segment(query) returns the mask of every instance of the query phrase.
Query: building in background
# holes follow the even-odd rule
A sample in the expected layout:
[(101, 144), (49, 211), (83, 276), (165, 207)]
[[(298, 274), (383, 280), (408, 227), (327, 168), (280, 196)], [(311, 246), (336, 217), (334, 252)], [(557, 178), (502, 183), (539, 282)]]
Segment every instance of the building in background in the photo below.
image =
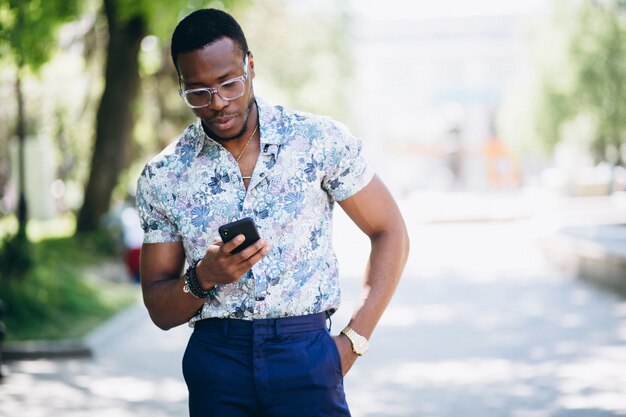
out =
[(522, 180), (517, 158), (499, 141), (493, 128), (495, 114), (507, 89), (526, 67), (522, 31), (527, 13), (510, 13), (463, 16), (398, 16), (398, 10), (392, 14), (357, 13), (355, 23), (355, 93), (354, 108), (356, 133), (367, 141), (372, 161), (398, 195), (403, 196), (419, 190), (465, 190), (478, 191), (518, 188)]

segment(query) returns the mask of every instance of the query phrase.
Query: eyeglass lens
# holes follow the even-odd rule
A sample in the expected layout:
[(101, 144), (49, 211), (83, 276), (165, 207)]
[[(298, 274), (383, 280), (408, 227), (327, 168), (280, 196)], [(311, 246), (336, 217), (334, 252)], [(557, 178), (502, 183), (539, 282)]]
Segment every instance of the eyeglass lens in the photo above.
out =
[[(244, 82), (241, 80), (234, 80), (221, 85), (217, 88), (217, 92), (223, 100), (233, 100), (242, 96), (244, 92)], [(196, 107), (200, 107), (209, 105), (213, 96), (210, 91), (203, 88), (202, 90), (190, 91), (184, 93), (185, 99), (189, 105)]]

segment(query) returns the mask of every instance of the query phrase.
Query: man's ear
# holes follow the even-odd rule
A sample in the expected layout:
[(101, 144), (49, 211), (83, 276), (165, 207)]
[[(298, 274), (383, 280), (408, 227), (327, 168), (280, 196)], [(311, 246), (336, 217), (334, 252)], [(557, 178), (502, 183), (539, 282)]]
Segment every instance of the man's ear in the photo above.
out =
[(254, 60), (253, 55), (251, 51), (249, 51), (248, 54), (248, 66), (250, 75), (250, 79), (254, 79), (255, 75), (254, 66)]

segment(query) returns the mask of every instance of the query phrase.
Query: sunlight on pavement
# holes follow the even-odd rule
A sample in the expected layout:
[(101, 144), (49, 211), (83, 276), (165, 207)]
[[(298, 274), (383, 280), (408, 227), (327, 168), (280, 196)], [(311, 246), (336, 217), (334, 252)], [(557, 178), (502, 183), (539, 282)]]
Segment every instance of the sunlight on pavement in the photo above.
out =
[(130, 377), (111, 377), (94, 380), (86, 377), (81, 385), (93, 394), (100, 397), (118, 399), (131, 402), (138, 402), (158, 399), (167, 402), (186, 401), (187, 397), (187, 390), (185, 385), (179, 380), (171, 378), (167, 378), (152, 380)]
[(457, 317), (454, 309), (450, 306), (441, 304), (437, 305), (423, 305), (411, 307), (405, 306), (397, 306), (393, 305), (388, 308), (385, 313), (379, 324), (380, 326), (401, 327), (409, 327), (419, 323), (434, 323), (447, 322)]
[(470, 385), (474, 386), (508, 382), (534, 376), (551, 371), (550, 367), (530, 366), (526, 364), (519, 364), (499, 359), (472, 359), (461, 361), (417, 362), (399, 364), (376, 375), (376, 379), (380, 378), (383, 383), (396, 384), (417, 388), (422, 387), (432, 388), (439, 386), (446, 387)]
[[(369, 386), (363, 384), (351, 394), (368, 405), (360, 404), (358, 415), (368, 416), (383, 415), (417, 415), (399, 410), (393, 413), (384, 409), (384, 404), (389, 404), (389, 398), (395, 390), (396, 395), (403, 390), (411, 391), (420, 398), (420, 404), (412, 411), (428, 412), (429, 393), (441, 390), (449, 393), (445, 400), (453, 402), (460, 391), (465, 396), (481, 396), (482, 400), (512, 397), (523, 403), (532, 404), (534, 399), (545, 395), (544, 388), (550, 391), (550, 387), (534, 382), (541, 379), (546, 384), (555, 383), (554, 401), (545, 402), (546, 409), (533, 411), (543, 415), (550, 409), (574, 410), (587, 409), (604, 410), (621, 413), (626, 412), (626, 348), (619, 348), (612, 353), (618, 357), (604, 356), (606, 352), (595, 352), (599, 356), (591, 356), (571, 364), (560, 364), (555, 361), (534, 363), (510, 361), (499, 359), (476, 358), (458, 361), (439, 361), (399, 363), (369, 374), (368, 379), (374, 382)], [(408, 404), (408, 398), (400, 395), (395, 405), (402, 408), (399, 403)], [(383, 396), (376, 388), (385, 387)], [(431, 412), (442, 407), (431, 405)], [(531, 414), (513, 414), (513, 408), (508, 415), (535, 415)], [(619, 360), (623, 365), (615, 367)], [(495, 412), (484, 415), (497, 415)]]
[(618, 347), (603, 347), (591, 353), (595, 355), (588, 357), (574, 363), (565, 365), (556, 370), (556, 374), (560, 381), (559, 388), (562, 394), (558, 401), (559, 405), (567, 409), (599, 409), (610, 410), (615, 412), (626, 413), (626, 346)]
[(28, 374), (51, 374), (57, 372), (58, 368), (57, 364), (53, 361), (49, 360), (38, 360), (34, 361), (24, 361), (20, 362), (19, 367), (20, 370)]

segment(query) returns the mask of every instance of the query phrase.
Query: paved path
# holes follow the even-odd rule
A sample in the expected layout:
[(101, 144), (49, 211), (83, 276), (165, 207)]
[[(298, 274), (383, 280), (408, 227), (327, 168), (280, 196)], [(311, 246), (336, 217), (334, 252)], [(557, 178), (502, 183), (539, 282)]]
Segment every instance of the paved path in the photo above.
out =
[[(534, 244), (555, 226), (544, 216), (537, 216), (514, 203), (516, 213), (497, 222), (423, 222), (433, 214), (423, 212), (429, 207), (418, 199), (403, 206), (412, 235), (412, 255), (398, 292), (372, 339), (372, 351), (358, 362), (345, 381), (347, 394), (355, 417), (377, 416), (472, 417), (593, 417), (626, 416), (626, 301), (568, 276), (549, 265)], [(11, 374), (0, 387), (0, 416), (57, 417), (90, 416), (137, 417), (186, 416), (186, 392), (180, 372), (180, 360), (189, 330), (184, 326), (165, 333), (155, 328), (140, 305), (119, 316), (89, 339), (97, 350), (94, 359), (14, 362), (10, 366)], [(344, 280), (344, 304), (334, 320), (336, 332), (358, 300), (359, 276), (367, 243), (364, 239), (347, 239), (355, 230), (338, 215), (337, 244)], [(588, 218), (575, 209), (568, 214), (572, 222)]]
[(88, 343), (94, 347), (95, 353), (92, 359), (38, 360), (9, 363), (10, 375), (0, 387), (0, 417), (26, 417), (147, 417), (186, 416), (186, 388), (182, 382), (178, 364), (187, 334), (187, 328), (181, 327), (169, 332), (162, 332), (151, 324), (143, 306), (138, 305), (120, 315), (90, 337)]

